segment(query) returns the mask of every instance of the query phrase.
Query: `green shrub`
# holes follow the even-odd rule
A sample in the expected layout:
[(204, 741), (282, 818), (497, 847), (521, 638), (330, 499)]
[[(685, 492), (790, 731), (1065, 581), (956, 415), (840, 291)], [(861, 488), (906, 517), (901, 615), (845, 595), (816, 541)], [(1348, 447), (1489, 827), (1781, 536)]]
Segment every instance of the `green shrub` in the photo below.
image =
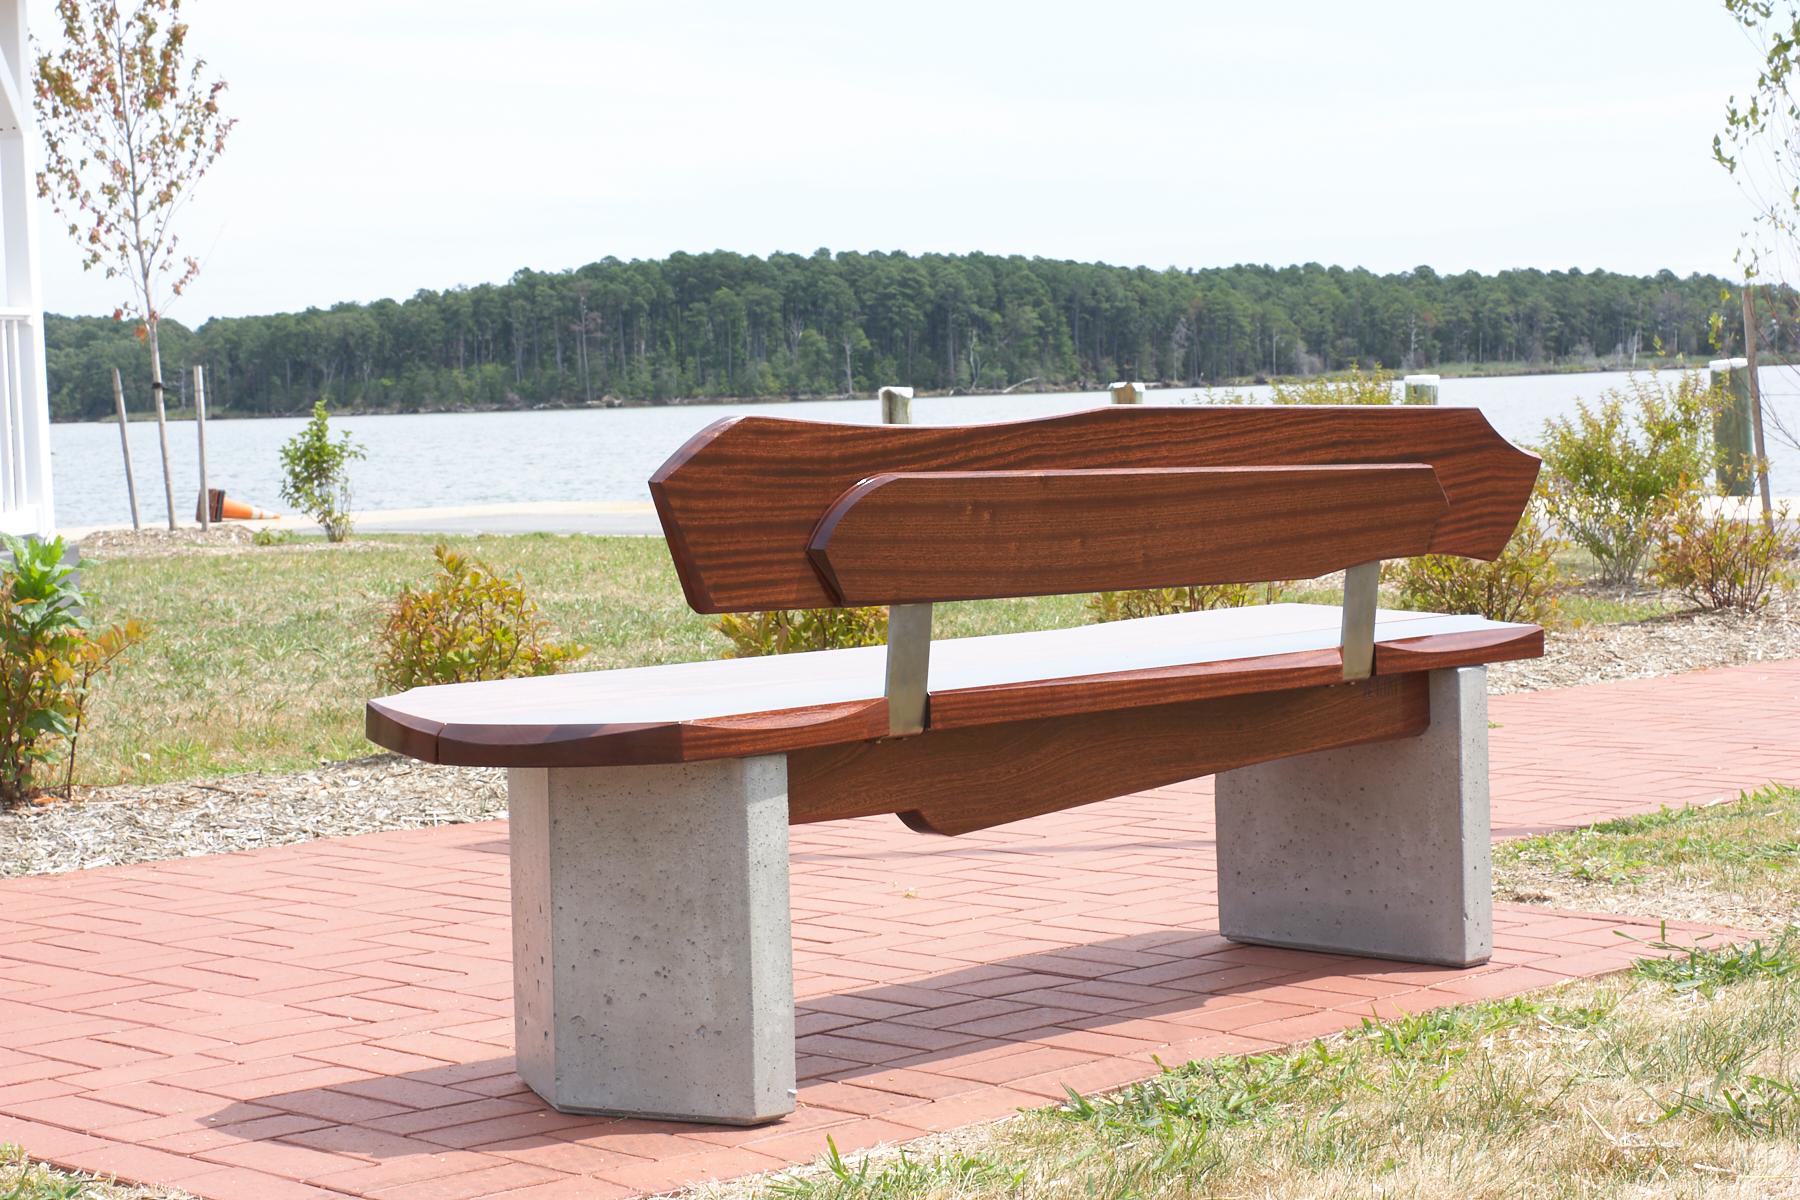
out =
[(1242, 607), (1257, 603), (1273, 603), (1278, 597), (1283, 585), (1277, 583), (1259, 584), (1234, 583), (1170, 588), (1099, 592), (1091, 597), (1087, 605), (1090, 622), (1097, 623), (1225, 608)]
[(885, 644), (887, 634), (887, 609), (874, 607), (780, 610), (741, 614), (725, 614), (713, 626), (733, 643), (729, 657), (750, 657)]
[(1700, 489), (1686, 490), (1662, 512), (1656, 526), (1656, 546), (1649, 574), (1658, 585), (1677, 592), (1700, 607), (1751, 612), (1764, 607), (1778, 590), (1791, 589), (1795, 583), (1794, 559), (1800, 556), (1800, 532), (1790, 522), (1787, 507), (1781, 507), (1771, 525), (1764, 525), (1748, 507), (1706, 504)]
[(554, 674), (589, 651), (583, 644), (555, 642), (553, 629), (526, 592), (519, 576), (503, 577), (486, 564), (452, 553), (440, 544), (433, 551), (441, 570), (429, 587), (404, 588), (390, 607), (380, 638), (381, 654), (376, 673), (382, 685), (394, 692), (427, 685)]
[(330, 542), (346, 541), (354, 529), (349, 510), (351, 499), (348, 463), (366, 457), (363, 448), (352, 441), (345, 432), (336, 443), (330, 439), (329, 416), (323, 399), (316, 401), (308, 425), (280, 448), (285, 480), (280, 491), (284, 501), (296, 506), (320, 524)]
[(1491, 620), (1552, 626), (1556, 620), (1560, 593), (1565, 583), (1563, 572), (1553, 558), (1563, 544), (1546, 529), (1533, 508), (1528, 508), (1502, 553), (1490, 563), (1452, 555), (1426, 555), (1391, 564), (1388, 573), (1397, 586), (1402, 607), (1414, 610), (1483, 616)]
[(1603, 392), (1597, 409), (1578, 402), (1576, 415), (1548, 420), (1539, 452), (1545, 462), (1547, 507), (1563, 535), (1593, 555), (1604, 582), (1623, 585), (1636, 579), (1654, 540), (1658, 510), (1689, 479), (1705, 478), (1714, 463), (1710, 427), (1715, 400), (1698, 373), (1686, 372), (1670, 387), (1654, 377), (1633, 376), (1625, 388)]
[(1366, 372), (1353, 362), (1348, 372), (1332, 376), (1321, 376), (1295, 382), (1272, 384), (1272, 400), (1277, 404), (1326, 405), (1386, 405), (1396, 403), (1399, 398), (1399, 376), (1392, 372), (1384, 372), (1378, 364)]
[(73, 569), (62, 563), (66, 547), (61, 539), (29, 543), (0, 534), (12, 562), (0, 566), (0, 803), (13, 804), (35, 793), (37, 773), (56, 760), (59, 744), (63, 752), (65, 788), (72, 787), (79, 738), (94, 685), (123, 653), (146, 635), (142, 624), (134, 620), (97, 631), (83, 614), (84, 598), (76, 585)]

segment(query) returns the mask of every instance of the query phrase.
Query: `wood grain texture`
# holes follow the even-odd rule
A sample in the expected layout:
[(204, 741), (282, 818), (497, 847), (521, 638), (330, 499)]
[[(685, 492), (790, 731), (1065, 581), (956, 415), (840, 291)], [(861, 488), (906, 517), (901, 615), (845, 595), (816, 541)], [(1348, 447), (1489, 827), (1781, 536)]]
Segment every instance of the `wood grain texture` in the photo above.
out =
[(1540, 657), (1544, 652), (1544, 631), (1534, 624), (1392, 641), (1376, 644), (1374, 670), (1377, 675), (1391, 675)]
[(997, 685), (932, 691), (930, 703), (930, 727), (944, 730), (1114, 709), (1134, 709), (1194, 700), (1327, 685), (1344, 681), (1340, 650), (1331, 648), (1207, 662)]
[(1429, 551), (1490, 559), (1502, 549), (1529, 497), (1539, 461), (1498, 437), (1477, 409), (1418, 407), (1122, 406), (1029, 421), (960, 427), (854, 426), (761, 417), (730, 418), (699, 432), (651, 477), (650, 487), (689, 605), (703, 613), (831, 606), (836, 600), (806, 554), (814, 529), (835, 500), (863, 480), (886, 473), (1414, 463), (1432, 466), (1450, 507), (1432, 537)]
[[(458, 765), (526, 766), (670, 763), (877, 741), (889, 731), (882, 693), (882, 650), (878, 647), (756, 659), (724, 660), (425, 688), (369, 702), (366, 727), (371, 741), (419, 759)], [(941, 641), (934, 646), (930, 724), (940, 732), (1101, 711), (1138, 711), (1172, 703), (1318, 687), (1341, 679), (1337, 608), (1326, 605), (1275, 605), (1168, 616), (1067, 629)], [(1542, 634), (1533, 626), (1501, 625), (1478, 618), (1390, 612), (1377, 615), (1377, 671), (1398, 674), (1537, 654)]]
[(796, 752), (789, 755), (789, 822), (799, 823), (894, 812), (917, 831), (954, 835), (1277, 758), (1423, 733), (1430, 719), (1427, 677), (1410, 673), (1392, 678), (1120, 711), (1106, 711), (949, 731), (931, 730), (918, 737)]
[(902, 604), (1318, 577), (1359, 563), (1424, 554), (1448, 505), (1431, 467), (1420, 464), (1356, 465), (881, 474), (855, 485), (830, 507), (809, 541), (808, 555), (842, 605)]
[(600, 766), (664, 764), (759, 755), (813, 747), (855, 743), (885, 736), (888, 730), (886, 702), (881, 699), (689, 720), (646, 723), (535, 723), (528, 721), (443, 723), (406, 712), (398, 697), (366, 704), (366, 732), (371, 742), (424, 761), (463, 766)]

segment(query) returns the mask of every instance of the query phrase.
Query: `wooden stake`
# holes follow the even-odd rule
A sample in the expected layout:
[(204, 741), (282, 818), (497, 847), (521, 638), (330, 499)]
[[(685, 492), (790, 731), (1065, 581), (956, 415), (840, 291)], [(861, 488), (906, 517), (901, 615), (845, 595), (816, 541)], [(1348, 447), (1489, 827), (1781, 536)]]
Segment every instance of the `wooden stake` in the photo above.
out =
[(1756, 323), (1753, 287), (1747, 278), (1741, 291), (1748, 379), (1751, 402), (1752, 423), (1757, 473), (1764, 524), (1772, 529), (1773, 521), (1771, 492), (1765, 444), (1764, 428), (1757, 363), (1756, 339), (1755, 335)]
[[(153, 378), (152, 389), (155, 400), (159, 443), (163, 469), (168, 526), (172, 532), (178, 528), (173, 498), (173, 487), (169, 455), (164, 385), (159, 378)], [(159, 375), (160, 371), (152, 373)]]
[(112, 380), (120, 432), (125, 474), (128, 490), (132, 521), (134, 530), (142, 529), (135, 483), (131, 449), (128, 436), (128, 418), (122, 391), (122, 383), (119, 370), (115, 367), (112, 372)]
[(910, 387), (885, 386), (879, 389), (878, 396), (880, 404), (883, 424), (910, 424), (910, 407), (913, 396), (914, 389)]
[(206, 447), (206, 414), (203, 367), (196, 364), (193, 368), (195, 406), (198, 443), (199, 493), (200, 498), (199, 515), (200, 526), (203, 533), (210, 530), (210, 515)]

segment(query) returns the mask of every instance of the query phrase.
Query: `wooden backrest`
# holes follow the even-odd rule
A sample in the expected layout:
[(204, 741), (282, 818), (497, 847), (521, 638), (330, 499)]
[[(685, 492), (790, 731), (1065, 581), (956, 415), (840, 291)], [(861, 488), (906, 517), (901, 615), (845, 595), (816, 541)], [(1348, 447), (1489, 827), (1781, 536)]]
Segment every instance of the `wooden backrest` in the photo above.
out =
[(694, 436), (654, 474), (649, 484), (689, 604), (702, 613), (958, 599), (1305, 577), (1371, 560), (1437, 552), (1491, 559), (1502, 550), (1529, 498), (1539, 461), (1498, 437), (1478, 410), (1428, 407), (1109, 407), (1045, 419), (963, 427), (857, 426), (761, 417), (723, 419)]

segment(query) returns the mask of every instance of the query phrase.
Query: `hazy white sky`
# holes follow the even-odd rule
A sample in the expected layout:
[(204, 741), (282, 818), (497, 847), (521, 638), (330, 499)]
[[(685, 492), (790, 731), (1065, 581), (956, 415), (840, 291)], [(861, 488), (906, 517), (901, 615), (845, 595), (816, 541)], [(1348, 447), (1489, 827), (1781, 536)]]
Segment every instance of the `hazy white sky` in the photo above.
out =
[[(562, 0), (189, 0), (190, 42), (231, 84), (224, 103), (241, 120), (224, 157), (199, 187), (182, 229), (204, 272), (169, 315), (187, 322), (506, 279), (519, 266), (559, 270), (604, 257), (658, 257), (673, 251), (976, 250), (1168, 267), (1316, 261), (1385, 270), (1532, 267), (1727, 272), (1748, 207), (1708, 153), (1727, 95), (1754, 81), (1755, 52), (1712, 0), (1290, 1), (1152, 0), (864, 3)], [(122, 291), (81, 268), (47, 206), (42, 236), (47, 308), (63, 312), (110, 312)]]

